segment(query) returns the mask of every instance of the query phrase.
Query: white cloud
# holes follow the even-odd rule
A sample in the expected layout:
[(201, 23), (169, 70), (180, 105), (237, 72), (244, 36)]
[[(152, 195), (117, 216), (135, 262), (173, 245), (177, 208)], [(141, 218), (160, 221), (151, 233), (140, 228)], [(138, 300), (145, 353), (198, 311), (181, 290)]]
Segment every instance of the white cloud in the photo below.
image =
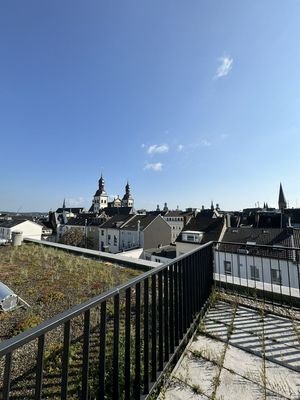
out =
[(180, 143), (177, 147), (177, 149), (179, 152), (183, 150), (184, 146), (181, 144)]
[(155, 163), (148, 163), (146, 164), (144, 169), (146, 170), (161, 171), (163, 166), (163, 164), (159, 162)]
[(226, 56), (227, 57), (222, 57), (219, 59), (220, 63), (220, 64), (216, 72), (215, 79), (217, 79), (226, 76), (231, 71), (233, 63), (233, 58)]
[(166, 144), (159, 145), (155, 144), (150, 146), (149, 147), (147, 151), (148, 154), (163, 153), (168, 152), (169, 150), (169, 146)]
[(211, 142), (205, 139), (201, 140), (201, 145), (207, 147), (211, 146), (213, 144)]
[(141, 148), (145, 148), (145, 144), (143, 144), (145, 143), (141, 144)]

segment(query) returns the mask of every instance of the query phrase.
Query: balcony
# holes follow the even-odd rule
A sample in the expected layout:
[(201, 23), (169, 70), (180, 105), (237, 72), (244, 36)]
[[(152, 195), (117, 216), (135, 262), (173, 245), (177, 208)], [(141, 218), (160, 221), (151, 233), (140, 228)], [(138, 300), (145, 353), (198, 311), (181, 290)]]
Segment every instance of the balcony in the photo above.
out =
[[(213, 398), (234, 399), (239, 392), (239, 398), (299, 398), (299, 383), (297, 376), (300, 369), (299, 302), (300, 294), (299, 261), (300, 249), (228, 243), (215, 243), (211, 242), (173, 260), (167, 264), (157, 267), (126, 283), (94, 298), (43, 323), (38, 326), (0, 344), (0, 376), (3, 382), (0, 399), (118, 399), (165, 398), (172, 399), (197, 398)], [(283, 374), (282, 382), (276, 378)]]

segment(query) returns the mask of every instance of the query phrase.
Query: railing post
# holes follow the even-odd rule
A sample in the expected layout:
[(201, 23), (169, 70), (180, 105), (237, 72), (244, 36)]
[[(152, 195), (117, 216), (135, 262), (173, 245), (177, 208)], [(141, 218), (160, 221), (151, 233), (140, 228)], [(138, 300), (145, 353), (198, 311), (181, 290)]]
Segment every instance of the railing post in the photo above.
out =
[(106, 346), (106, 301), (101, 302), (100, 321), (100, 340), (99, 363), (99, 384), (97, 400), (104, 400), (105, 396), (105, 370)]
[(44, 357), (44, 352), (45, 336), (43, 333), (38, 339), (38, 347), (37, 364), (36, 375), (35, 396), (35, 400), (39, 400), (42, 399), (42, 383), (43, 377)]
[(151, 367), (152, 367), (151, 371), (151, 380), (153, 383), (156, 379), (157, 365), (157, 319), (156, 288), (156, 276), (154, 273), (152, 276), (151, 292), (152, 308), (152, 315), (151, 330), (152, 328), (151, 337), (151, 342), (152, 340), (151, 349), (152, 358)]
[(140, 283), (136, 283), (136, 305), (135, 303), (136, 310), (136, 320), (135, 341), (135, 399), (138, 400), (140, 399), (141, 387), (140, 389), (141, 383), (141, 376), (140, 378), (141, 370), (140, 365), (141, 357), (140, 350), (141, 352), (140, 339), (140, 311), (141, 313), (140, 306)]
[(87, 400), (89, 395), (88, 390), (88, 386), (89, 364), (89, 351), (90, 345), (89, 341), (90, 337), (90, 310), (86, 310), (84, 314), (84, 327), (83, 348), (83, 358), (82, 363), (83, 361), (82, 380), (82, 398), (83, 400)]
[(68, 394), (68, 380), (69, 364), (69, 360), (70, 338), (70, 320), (64, 324), (64, 339), (62, 363), (62, 373), (61, 394), (61, 399), (63, 400), (67, 400)]
[(131, 396), (130, 386), (131, 384), (130, 380), (131, 360), (130, 354), (131, 352), (131, 288), (126, 289), (126, 297), (125, 302), (126, 300), (125, 311), (125, 361), (124, 365), (125, 383), (125, 400), (130, 400)]
[(144, 281), (144, 394), (147, 394), (149, 391), (149, 320), (148, 316), (149, 312), (149, 281), (147, 277)]
[(173, 271), (174, 269), (174, 265), (169, 266), (169, 301), (170, 305), (169, 310), (169, 316), (170, 336), (170, 353), (172, 354), (174, 351), (174, 301), (174, 275)]
[(118, 292), (114, 297), (114, 324), (113, 347), (113, 398), (114, 400), (118, 400), (119, 398), (119, 345), (120, 323), (120, 296)]
[(5, 357), (5, 367), (3, 379), (3, 400), (8, 400), (9, 398), (10, 389), (11, 373), (12, 354), (10, 351)]
[(165, 349), (164, 356), (164, 361), (168, 361), (169, 357), (169, 317), (168, 319), (169, 313), (169, 303), (168, 282), (168, 271), (167, 267), (164, 271), (164, 351)]

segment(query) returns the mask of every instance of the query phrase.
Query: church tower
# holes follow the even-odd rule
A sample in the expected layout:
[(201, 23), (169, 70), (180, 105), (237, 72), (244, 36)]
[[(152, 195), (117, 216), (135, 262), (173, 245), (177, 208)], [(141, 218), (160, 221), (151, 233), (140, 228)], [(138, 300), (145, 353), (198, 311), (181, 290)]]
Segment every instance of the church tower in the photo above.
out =
[(122, 199), (122, 207), (133, 207), (134, 205), (134, 200), (131, 194), (130, 187), (130, 186), (127, 180), (127, 183), (125, 187), (125, 193)]
[(280, 182), (279, 196), (278, 205), (280, 210), (282, 211), (287, 208), (287, 204), (284, 193), (282, 188), (282, 184)]
[(93, 203), (93, 210), (95, 213), (99, 213), (100, 210), (107, 207), (108, 205), (108, 195), (106, 191), (105, 192), (104, 182), (105, 184), (102, 174), (98, 182), (98, 189), (95, 194), (94, 196)]

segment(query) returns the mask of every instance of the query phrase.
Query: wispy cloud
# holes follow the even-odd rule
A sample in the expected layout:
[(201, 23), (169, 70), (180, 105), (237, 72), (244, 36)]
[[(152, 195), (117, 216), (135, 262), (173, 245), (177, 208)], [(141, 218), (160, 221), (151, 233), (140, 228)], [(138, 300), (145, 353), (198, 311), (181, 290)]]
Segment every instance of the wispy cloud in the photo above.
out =
[(184, 146), (181, 144), (180, 143), (177, 147), (177, 151), (179, 151), (179, 152), (183, 150)]
[(215, 76), (215, 79), (218, 79), (227, 75), (231, 71), (233, 63), (233, 58), (229, 57), (230, 56), (227, 56), (219, 58), (220, 65), (219, 66), (217, 69)]
[(159, 162), (155, 163), (147, 163), (144, 168), (146, 170), (161, 171), (163, 166), (163, 164)]
[(202, 139), (201, 141), (201, 145), (207, 147), (211, 146), (213, 144), (211, 142), (205, 139)]
[(169, 146), (166, 144), (159, 145), (155, 144), (150, 146), (149, 147), (147, 151), (148, 154), (163, 153), (168, 152), (169, 150)]

